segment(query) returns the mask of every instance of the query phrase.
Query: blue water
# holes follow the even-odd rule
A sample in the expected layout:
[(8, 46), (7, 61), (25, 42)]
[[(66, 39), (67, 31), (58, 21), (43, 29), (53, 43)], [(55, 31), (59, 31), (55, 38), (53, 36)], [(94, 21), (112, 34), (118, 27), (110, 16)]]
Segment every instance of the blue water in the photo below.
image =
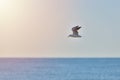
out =
[(1, 58), (0, 61), (0, 80), (120, 80), (120, 59), (118, 58), (13, 58), (9, 59), (5, 58)]

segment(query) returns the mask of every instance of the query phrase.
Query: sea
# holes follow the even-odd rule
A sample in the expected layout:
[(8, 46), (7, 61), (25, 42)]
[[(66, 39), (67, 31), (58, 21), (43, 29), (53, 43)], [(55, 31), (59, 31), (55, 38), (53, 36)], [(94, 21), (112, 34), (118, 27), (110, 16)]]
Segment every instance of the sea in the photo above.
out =
[(120, 80), (120, 58), (0, 58), (0, 80)]

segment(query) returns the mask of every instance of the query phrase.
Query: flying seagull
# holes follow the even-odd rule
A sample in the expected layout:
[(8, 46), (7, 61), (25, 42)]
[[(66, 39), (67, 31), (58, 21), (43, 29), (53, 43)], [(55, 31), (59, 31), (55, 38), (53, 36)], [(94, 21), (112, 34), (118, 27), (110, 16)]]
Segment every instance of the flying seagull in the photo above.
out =
[(76, 26), (72, 28), (73, 34), (71, 34), (67, 37), (75, 37), (73, 38), (81, 37), (78, 33), (78, 31), (81, 27), (82, 26), (78, 27), (80, 26)]

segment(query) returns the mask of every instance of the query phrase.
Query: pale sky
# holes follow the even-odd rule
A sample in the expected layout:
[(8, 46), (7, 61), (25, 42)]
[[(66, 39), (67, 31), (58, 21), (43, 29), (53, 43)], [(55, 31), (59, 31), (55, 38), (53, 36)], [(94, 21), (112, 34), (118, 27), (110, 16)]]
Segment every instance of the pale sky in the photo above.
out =
[[(120, 9), (119, 11), (120, 5), (120, 0), (0, 0), (0, 53), (0, 57), (120, 57), (120, 30)], [(72, 33), (71, 28), (77, 25), (81, 25), (82, 27), (80, 31), (79, 29), (79, 34), (83, 37), (81, 38), (68, 38), (68, 35)]]

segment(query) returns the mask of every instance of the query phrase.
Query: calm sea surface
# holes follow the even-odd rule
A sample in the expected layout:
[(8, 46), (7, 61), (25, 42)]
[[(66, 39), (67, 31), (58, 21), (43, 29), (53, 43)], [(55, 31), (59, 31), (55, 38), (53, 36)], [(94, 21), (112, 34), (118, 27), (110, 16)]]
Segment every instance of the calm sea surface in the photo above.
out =
[(0, 80), (120, 80), (120, 58), (10, 58), (1, 58), (0, 61)]

